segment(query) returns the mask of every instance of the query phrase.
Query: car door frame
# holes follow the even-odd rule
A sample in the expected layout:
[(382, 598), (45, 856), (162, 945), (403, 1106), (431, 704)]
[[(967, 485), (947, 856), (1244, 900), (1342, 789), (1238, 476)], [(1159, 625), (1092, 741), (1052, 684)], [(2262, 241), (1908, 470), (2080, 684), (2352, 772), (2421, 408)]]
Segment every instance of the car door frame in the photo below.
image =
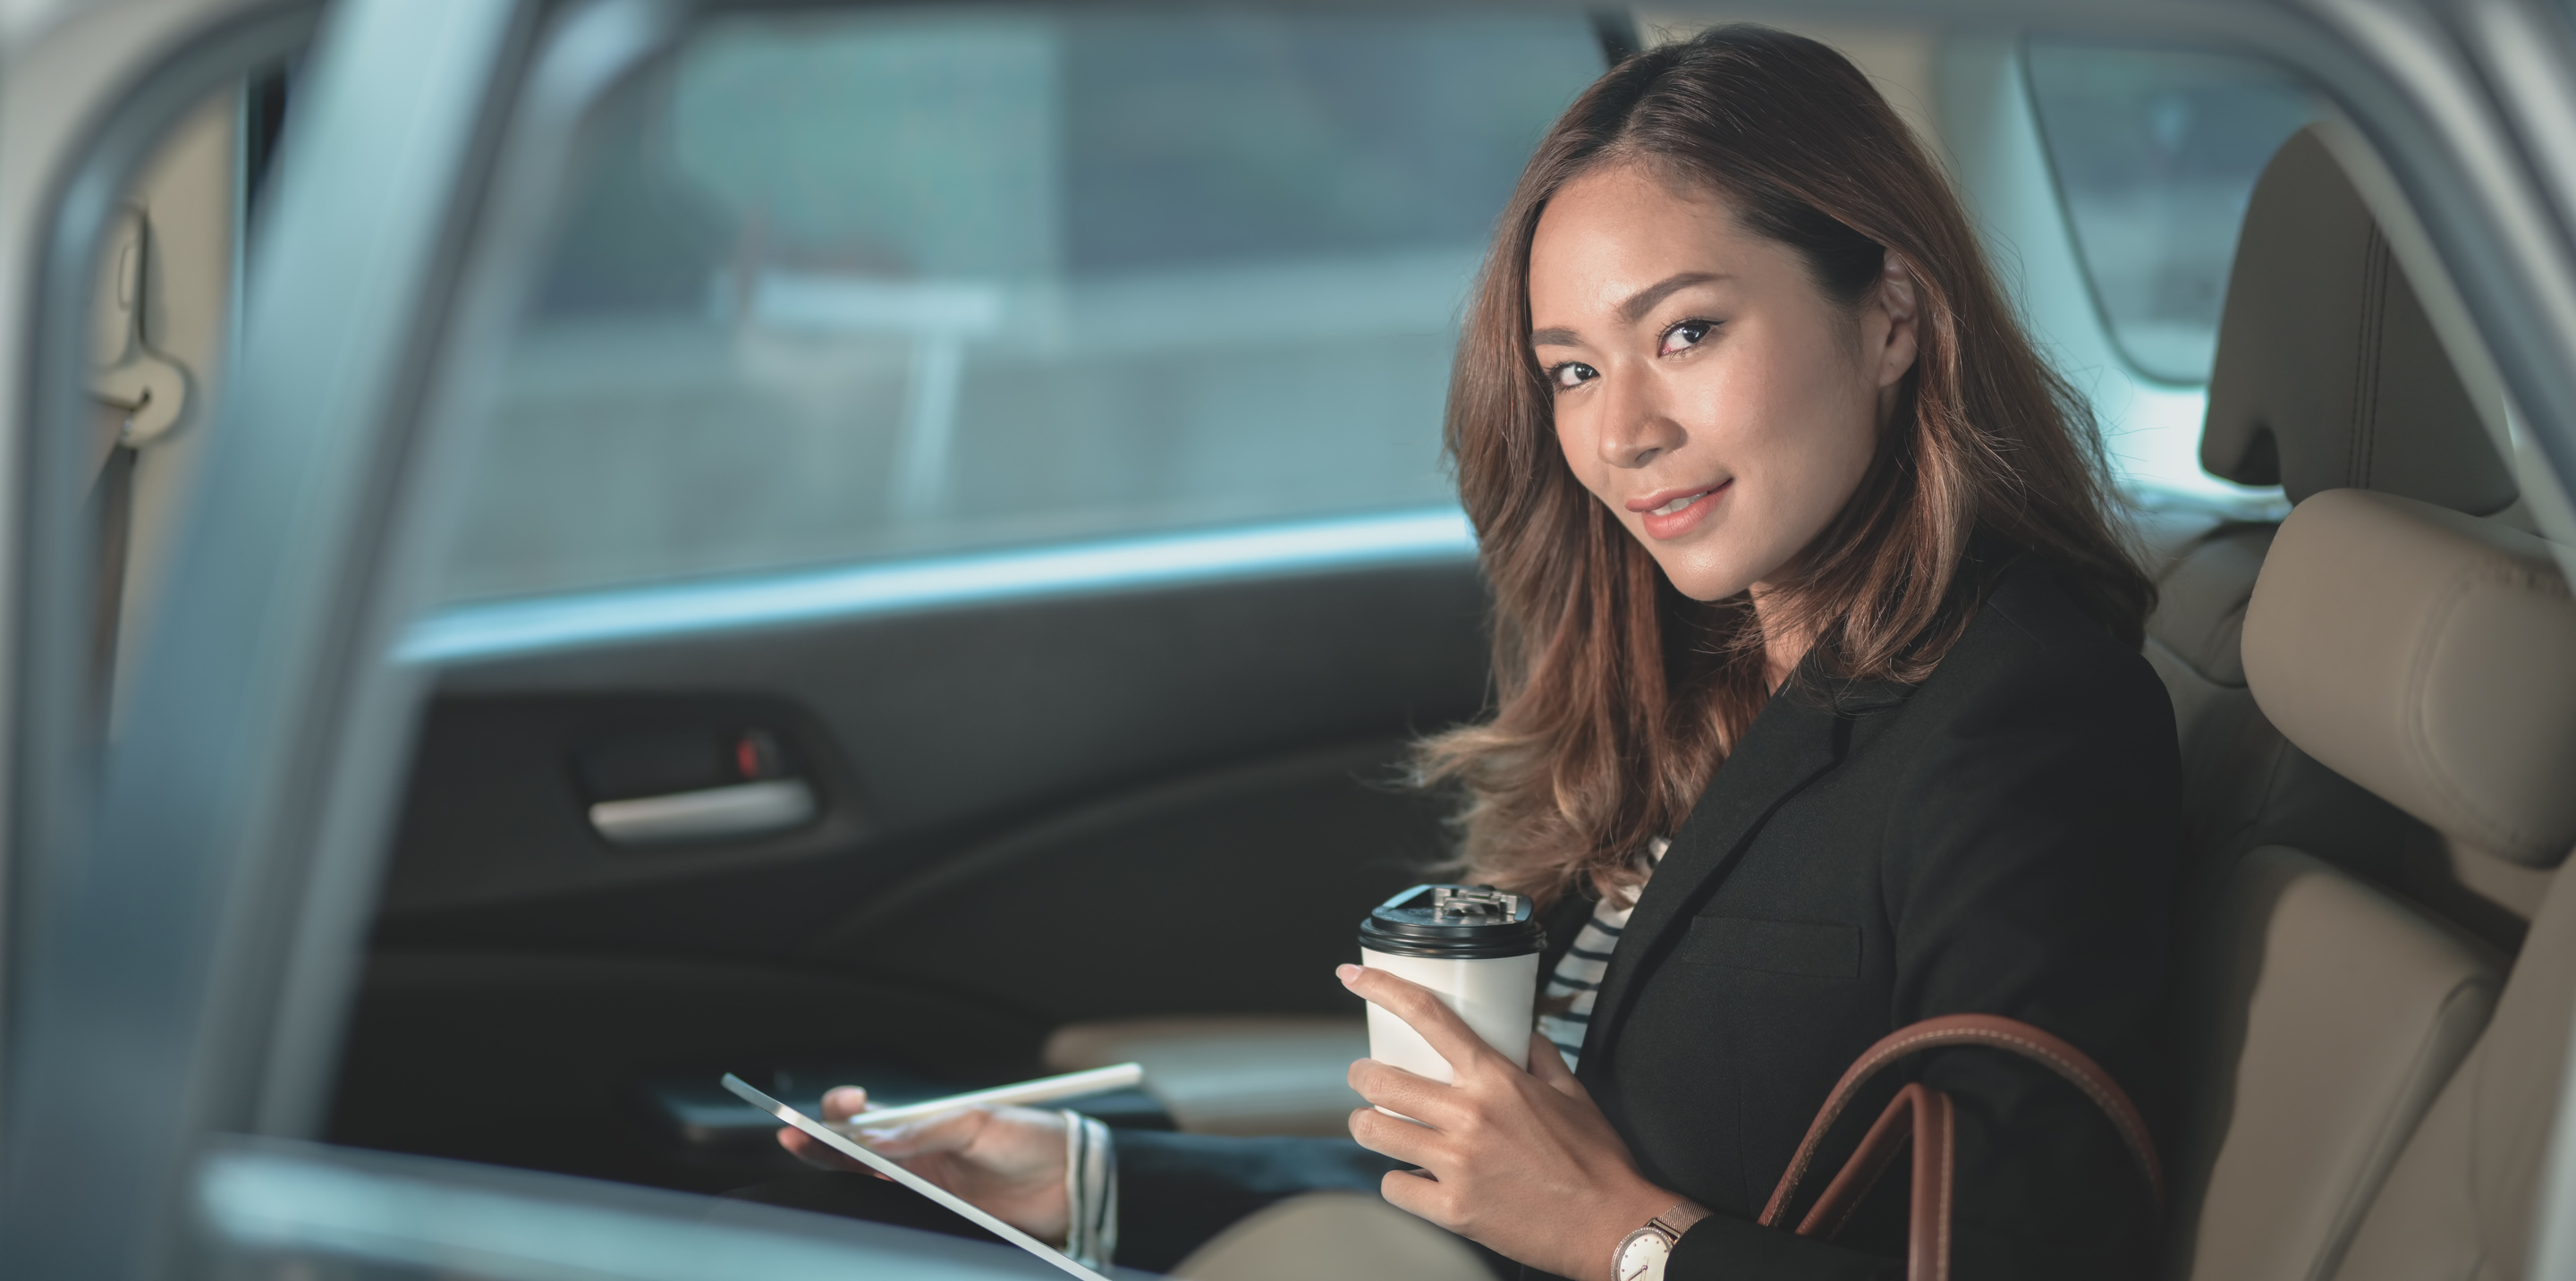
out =
[(0, 1176), (0, 1248), (16, 1276), (141, 1277), (168, 1273), (183, 1255), (195, 1158), (210, 1133), (308, 1128), (327, 1084), (283, 1065), (324, 1060), (353, 935), (385, 807), (382, 777), (399, 764), (413, 677), (384, 657), (401, 585), (433, 523), (396, 495), (439, 467), (417, 429), (436, 409), (414, 405), (440, 353), (428, 340), (465, 295), (453, 270), (482, 187), (538, 13), (522, 0), (462, 0), (430, 7), (357, 0), (323, 20), (306, 109), (289, 129), (262, 238), (295, 251), (259, 254), (236, 370), (215, 425), (199, 502), (110, 747), (88, 707), (80, 618), (91, 571), (76, 464), (86, 302), (108, 210), (168, 125), (225, 82), (293, 47), (312, 26), (309, 10), (276, 8), (180, 37), (82, 137), (51, 209), (29, 313), (29, 400), (17, 434), (24, 456), (13, 864), (17, 872)]

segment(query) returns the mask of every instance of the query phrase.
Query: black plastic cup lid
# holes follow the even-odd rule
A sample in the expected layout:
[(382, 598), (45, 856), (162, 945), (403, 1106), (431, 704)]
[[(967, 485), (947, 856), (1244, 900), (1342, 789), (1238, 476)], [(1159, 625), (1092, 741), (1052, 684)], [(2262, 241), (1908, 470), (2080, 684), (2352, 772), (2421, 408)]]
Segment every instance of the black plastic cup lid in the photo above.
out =
[(1545, 947), (1545, 928), (1532, 918), (1533, 904), (1529, 897), (1507, 893), (1483, 886), (1419, 885), (1403, 891), (1372, 911), (1359, 927), (1359, 942), (1364, 948), (1389, 955), (1460, 959), (1506, 958), (1542, 952)]

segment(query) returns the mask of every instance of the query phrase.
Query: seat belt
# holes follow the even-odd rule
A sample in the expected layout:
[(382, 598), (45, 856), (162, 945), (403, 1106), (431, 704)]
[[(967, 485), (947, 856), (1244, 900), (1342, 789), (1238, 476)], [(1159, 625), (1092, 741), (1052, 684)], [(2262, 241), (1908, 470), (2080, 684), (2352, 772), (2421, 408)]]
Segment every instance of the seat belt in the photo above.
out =
[(139, 454), (136, 448), (120, 443), (111, 447), (90, 489), (91, 544), (94, 551), (90, 678), (91, 722), (100, 742), (105, 741), (114, 692), (122, 610), (132, 522), (134, 475)]

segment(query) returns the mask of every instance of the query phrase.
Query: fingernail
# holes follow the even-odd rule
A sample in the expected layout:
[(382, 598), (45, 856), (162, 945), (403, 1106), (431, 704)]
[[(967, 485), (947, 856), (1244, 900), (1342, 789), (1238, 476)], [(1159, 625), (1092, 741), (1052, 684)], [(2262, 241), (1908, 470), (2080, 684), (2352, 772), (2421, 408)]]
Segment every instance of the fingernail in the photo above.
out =
[(1362, 971), (1360, 966), (1348, 964), (1337, 966), (1336, 975), (1345, 985), (1355, 981)]

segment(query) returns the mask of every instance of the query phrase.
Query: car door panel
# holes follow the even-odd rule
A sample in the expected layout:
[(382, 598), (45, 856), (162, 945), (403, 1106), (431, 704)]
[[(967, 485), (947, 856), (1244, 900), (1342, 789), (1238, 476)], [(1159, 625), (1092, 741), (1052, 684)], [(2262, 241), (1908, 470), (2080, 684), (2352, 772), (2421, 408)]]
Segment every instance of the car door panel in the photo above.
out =
[(855, 907), (810, 943), (809, 954), (829, 964), (1007, 997), (1051, 1023), (1158, 1013), (1350, 1012), (1351, 1000), (1330, 977), (1331, 966), (1353, 957), (1352, 930), (1367, 907), (1421, 878), (1441, 848), (1439, 813), (1429, 799), (1398, 787), (1405, 741), (1389, 737), (1290, 753), (1109, 795), (960, 852)]
[[(648, 691), (574, 696), (452, 696), (434, 702), (419, 738), (417, 769), (382, 897), (382, 913), (393, 922), (470, 907), (549, 898), (828, 854), (864, 841), (873, 830), (830, 735), (794, 701), (776, 697)], [(622, 845), (602, 835), (589, 813), (593, 804), (610, 798), (583, 779), (585, 761), (670, 739), (721, 748), (729, 742), (775, 742), (781, 774), (813, 790), (814, 817), (750, 837)]]
[[(1419, 878), (1446, 853), (1439, 799), (1400, 785), (1411, 734), (1471, 718), (1485, 698), (1484, 591), (1471, 560), (1454, 557), (711, 631), (460, 662), (443, 673), (422, 733), (342, 1079), (333, 1136), (344, 1141), (671, 1182), (680, 1170), (637, 1146), (636, 1126), (606, 1099), (580, 1116), (538, 1117), (486, 1082), (513, 1062), (567, 1066), (614, 1097), (672, 1063), (757, 1065), (800, 1054), (855, 1055), (962, 1083), (1035, 1070), (1046, 1031), (1075, 1020), (1184, 1013), (1351, 1014), (1355, 1005), (1329, 977), (1365, 907)], [(620, 849), (587, 822), (582, 753), (639, 736), (765, 730), (820, 797), (820, 816), (795, 830), (745, 840)]]
[[(902, 851), (988, 836), (996, 824), (1216, 767), (1446, 725), (1472, 716), (1484, 697), (1483, 591), (1470, 563), (1458, 561), (886, 617), (506, 659), (446, 673), (423, 736), (382, 912), (390, 928), (430, 914), (708, 874), (743, 862), (820, 857), (864, 869), (871, 882), (902, 875)], [(617, 850), (587, 826), (571, 758), (583, 743), (655, 726), (772, 724), (810, 765), (825, 802), (817, 824), (774, 837), (640, 851)]]
[[(802, 1059), (887, 1064), (904, 1073), (960, 1084), (1005, 1081), (1036, 1059), (1045, 1028), (1032, 1018), (960, 995), (801, 967), (700, 958), (486, 947), (442, 949), (373, 948), (359, 987), (327, 1133), (331, 1142), (660, 1184), (693, 1185), (686, 1155), (657, 1148), (638, 1092), (648, 1076), (673, 1069), (711, 1084), (724, 1070), (753, 1074)], [(718, 1179), (709, 1191), (744, 1182), (755, 1166)]]

